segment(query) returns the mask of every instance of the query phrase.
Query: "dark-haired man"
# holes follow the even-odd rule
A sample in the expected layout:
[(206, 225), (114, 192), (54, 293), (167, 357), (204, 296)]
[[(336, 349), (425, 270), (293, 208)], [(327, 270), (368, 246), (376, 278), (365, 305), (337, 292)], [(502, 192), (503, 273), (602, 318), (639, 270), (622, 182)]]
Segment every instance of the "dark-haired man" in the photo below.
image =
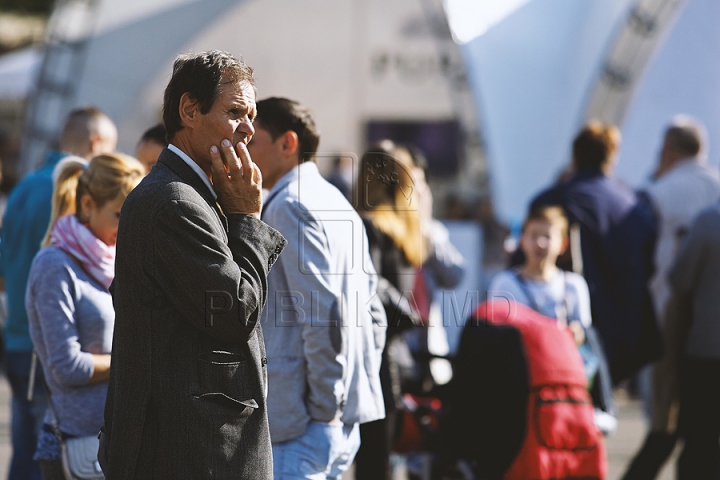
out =
[(359, 424), (383, 418), (385, 413), (379, 374), (382, 350), (385, 342), (385, 312), (376, 294), (377, 278), (368, 251), (368, 245), (362, 220), (342, 194), (321, 176), (314, 160), (320, 137), (310, 113), (297, 102), (283, 98), (268, 98), (257, 103), (256, 133), (248, 148), (262, 172), (265, 186), (270, 189), (263, 212), (263, 219), (286, 236), (289, 245), (269, 276), (269, 302), (262, 319), (267, 349), (269, 386), (268, 407), (273, 448), (275, 479), (339, 479), (351, 464), (360, 445)]
[(106, 477), (113, 480), (152, 479), (272, 479), (272, 461), (266, 405), (265, 349), (258, 320), (266, 298), (268, 271), (286, 244), (282, 235), (259, 220), (262, 203), (260, 172), (249, 156), (245, 146), (255, 132), (252, 123), (256, 114), (253, 70), (229, 54), (215, 51), (177, 57), (164, 98), (164, 122), (170, 142), (149, 174), (128, 197), (122, 209), (117, 241), (116, 275), (112, 289), (116, 316), (111, 371), (99, 460)]
[(30, 378), (33, 345), (28, 331), (28, 320), (25, 304), (25, 292), (32, 261), (39, 248), (50, 222), (53, 190), (53, 171), (59, 162), (68, 155), (75, 155), (88, 160), (101, 153), (114, 151), (117, 143), (117, 132), (115, 124), (106, 114), (94, 107), (82, 107), (71, 111), (68, 115), (59, 139), (59, 150), (50, 150), (42, 167), (24, 178), (11, 192), (6, 208), (0, 240), (0, 289), (7, 285), (8, 315), (4, 326), (6, 374), (12, 389), (12, 417), (11, 434), (13, 453), (8, 480), (40, 479), (40, 468), (33, 458), (46, 407), (42, 375), (38, 370), (32, 402), (28, 400), (27, 394)]
[(160, 123), (146, 130), (141, 137), (136, 147), (136, 157), (143, 165), (148, 174), (155, 164), (156, 164), (160, 154), (168, 145), (167, 138), (167, 133), (164, 124)]

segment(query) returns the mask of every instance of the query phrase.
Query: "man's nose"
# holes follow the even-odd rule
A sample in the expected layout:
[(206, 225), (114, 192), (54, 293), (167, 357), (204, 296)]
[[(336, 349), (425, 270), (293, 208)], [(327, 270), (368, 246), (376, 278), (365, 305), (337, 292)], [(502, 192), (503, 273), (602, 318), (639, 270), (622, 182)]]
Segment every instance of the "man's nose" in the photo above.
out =
[(237, 133), (243, 133), (248, 139), (254, 135), (255, 131), (253, 124), (249, 119), (245, 119), (240, 122), (236, 130)]

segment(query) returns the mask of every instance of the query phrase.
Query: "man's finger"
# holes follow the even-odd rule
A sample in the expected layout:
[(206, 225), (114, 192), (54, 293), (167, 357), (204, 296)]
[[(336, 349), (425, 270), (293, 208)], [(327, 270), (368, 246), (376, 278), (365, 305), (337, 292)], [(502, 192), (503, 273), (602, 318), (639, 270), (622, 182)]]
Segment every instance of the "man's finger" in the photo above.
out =
[(242, 165), (244, 178), (249, 182), (255, 182), (254, 167), (255, 166), (251, 159), (249, 152), (247, 148), (243, 142), (238, 142), (237, 146), (237, 151), (239, 159)]
[(226, 166), (227, 164), (228, 172), (231, 177), (241, 177), (242, 173), (239, 160), (238, 159), (235, 151), (231, 144), (230, 140), (225, 139), (221, 142), (222, 144), (222, 151), (224, 158)]
[(210, 150), (211, 162), (211, 168), (213, 175), (213, 183), (227, 182), (227, 171), (222, 159), (220, 152), (217, 146), (213, 145)]
[(260, 169), (257, 165), (253, 163), (253, 178), (254, 182), (262, 188), (262, 174)]

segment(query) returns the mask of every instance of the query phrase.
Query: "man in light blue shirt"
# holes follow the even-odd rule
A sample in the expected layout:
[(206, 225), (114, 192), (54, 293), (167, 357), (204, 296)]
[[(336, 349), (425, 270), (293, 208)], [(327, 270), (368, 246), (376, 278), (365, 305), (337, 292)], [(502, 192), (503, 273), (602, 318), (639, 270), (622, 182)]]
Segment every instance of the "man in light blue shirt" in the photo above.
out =
[(38, 431), (41, 426), (46, 404), (40, 375), (36, 378), (33, 402), (27, 401), (27, 395), (33, 346), (28, 329), (28, 319), (25, 307), (25, 293), (30, 267), (49, 225), (53, 190), (53, 171), (58, 162), (70, 153), (88, 159), (100, 153), (114, 151), (117, 141), (117, 131), (115, 125), (104, 113), (93, 107), (74, 109), (68, 116), (59, 143), (60, 151), (50, 151), (43, 166), (26, 177), (16, 186), (9, 196), (0, 234), (0, 286), (6, 287), (8, 312), (4, 328), (6, 373), (12, 389), (12, 416), (11, 437), (13, 449), (13, 456), (8, 476), (9, 480), (41, 479), (40, 472), (36, 462), (32, 460), (36, 445)]
[(376, 293), (377, 277), (369, 255), (366, 235), (362, 220), (339, 190), (323, 179), (314, 160), (319, 138), (314, 122), (307, 110), (296, 102), (282, 98), (270, 98), (257, 102), (256, 132), (247, 149), (263, 174), (263, 185), (270, 190), (263, 207), (263, 220), (283, 234), (289, 243), (268, 277), (268, 300), (262, 319), (268, 362), (268, 411), (275, 479), (324, 478), (339, 479), (351, 464), (360, 445), (359, 424), (384, 418), (385, 413), (379, 373), (385, 338), (386, 314)]

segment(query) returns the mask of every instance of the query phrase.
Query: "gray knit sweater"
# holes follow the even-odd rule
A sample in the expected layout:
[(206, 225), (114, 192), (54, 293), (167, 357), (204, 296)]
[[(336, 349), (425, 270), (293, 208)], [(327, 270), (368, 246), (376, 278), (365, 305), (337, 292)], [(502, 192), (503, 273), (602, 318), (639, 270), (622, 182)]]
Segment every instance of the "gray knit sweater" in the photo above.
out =
[[(71, 257), (61, 250), (51, 246), (40, 251), (34, 259), (29, 276), (26, 299), (30, 333), (50, 389), (54, 408), (62, 431), (73, 436), (96, 435), (103, 424), (103, 413), (107, 390), (107, 382), (87, 384), (94, 370), (92, 354), (111, 354), (114, 314), (111, 296), (107, 290), (84, 272)], [(50, 411), (46, 415), (46, 423), (50, 423)]]

